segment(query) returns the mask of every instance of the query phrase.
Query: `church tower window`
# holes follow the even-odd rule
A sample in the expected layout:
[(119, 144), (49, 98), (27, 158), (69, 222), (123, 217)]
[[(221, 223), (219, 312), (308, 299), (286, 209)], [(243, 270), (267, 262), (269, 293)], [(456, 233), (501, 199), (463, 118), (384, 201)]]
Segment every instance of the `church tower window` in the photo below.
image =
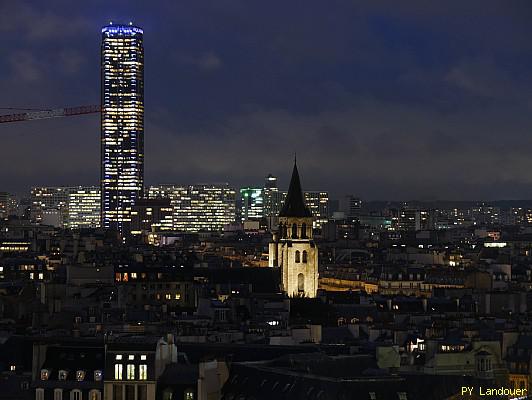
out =
[(298, 292), (304, 292), (304, 282), (305, 280), (304, 275), (303, 273), (299, 273), (297, 277), (298, 283)]

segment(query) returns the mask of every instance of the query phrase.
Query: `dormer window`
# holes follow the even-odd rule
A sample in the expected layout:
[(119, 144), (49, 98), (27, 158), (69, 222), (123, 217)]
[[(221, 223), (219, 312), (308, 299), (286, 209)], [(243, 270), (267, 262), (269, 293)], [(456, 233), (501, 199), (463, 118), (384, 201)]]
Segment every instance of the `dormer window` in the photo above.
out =
[(79, 371), (76, 371), (76, 380), (79, 381), (83, 381), (85, 378), (85, 371), (81, 370), (77, 370)]
[(94, 381), (98, 381), (96, 382), (102, 381), (102, 372), (101, 370), (98, 370), (94, 371)]
[(46, 369), (42, 369), (40, 374), (41, 380), (48, 380), (49, 378), (50, 371)]
[(58, 375), (58, 379), (61, 381), (65, 381), (67, 379), (68, 373), (66, 370), (59, 370)]

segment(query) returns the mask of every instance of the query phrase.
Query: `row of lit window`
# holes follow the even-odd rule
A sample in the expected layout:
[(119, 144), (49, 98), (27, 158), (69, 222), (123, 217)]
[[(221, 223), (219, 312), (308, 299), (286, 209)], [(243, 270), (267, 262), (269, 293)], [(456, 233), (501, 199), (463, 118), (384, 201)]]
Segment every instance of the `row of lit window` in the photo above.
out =
[[(49, 380), (51, 375), (51, 371), (47, 369), (42, 369), (40, 374), (41, 380)], [(86, 374), (85, 370), (77, 370), (75, 375), (77, 381), (84, 381)], [(63, 381), (67, 379), (68, 375), (68, 370), (58, 370), (58, 379)], [(94, 381), (101, 381), (103, 376), (102, 371), (97, 369), (94, 373)]]
[[(126, 380), (136, 380), (135, 372), (136, 366), (133, 364), (126, 364)], [(123, 380), (123, 364), (115, 364), (114, 368), (115, 380)], [(147, 364), (139, 364), (139, 371), (138, 380), (147, 380)]]

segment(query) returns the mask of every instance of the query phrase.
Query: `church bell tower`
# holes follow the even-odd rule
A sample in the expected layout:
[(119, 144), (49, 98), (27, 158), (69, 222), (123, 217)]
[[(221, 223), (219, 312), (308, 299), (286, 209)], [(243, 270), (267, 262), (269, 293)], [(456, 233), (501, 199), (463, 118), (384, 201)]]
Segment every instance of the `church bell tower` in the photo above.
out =
[(294, 167), (288, 192), (282, 209), (279, 214), (279, 223), (278, 230), (269, 246), (269, 267), (279, 267), (281, 271), (282, 290), (292, 297), (316, 297), (318, 286), (318, 249), (313, 240), (313, 216), (305, 204), (296, 161)]

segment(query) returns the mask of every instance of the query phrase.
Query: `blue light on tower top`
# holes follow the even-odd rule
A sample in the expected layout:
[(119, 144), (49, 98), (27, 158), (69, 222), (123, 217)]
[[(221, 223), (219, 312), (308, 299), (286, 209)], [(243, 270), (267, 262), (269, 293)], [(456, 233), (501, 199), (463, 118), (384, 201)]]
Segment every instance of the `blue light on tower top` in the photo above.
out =
[(102, 33), (108, 36), (113, 35), (128, 35), (143, 34), (143, 30), (139, 27), (133, 26), (131, 22), (127, 25), (121, 24), (116, 25), (111, 22), (109, 25), (102, 28)]

